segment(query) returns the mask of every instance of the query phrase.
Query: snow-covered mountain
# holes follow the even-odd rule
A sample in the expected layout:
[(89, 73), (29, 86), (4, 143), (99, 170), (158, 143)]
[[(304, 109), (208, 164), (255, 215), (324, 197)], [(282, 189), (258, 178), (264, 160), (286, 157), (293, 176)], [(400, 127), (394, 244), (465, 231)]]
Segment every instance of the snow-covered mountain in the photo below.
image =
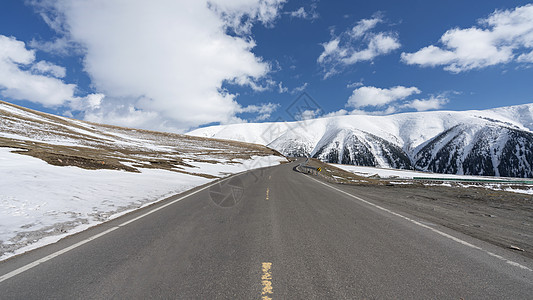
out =
[(408, 113), (384, 116), (352, 115), (323, 118), (294, 122), (233, 124), (200, 128), (187, 134), (195, 136), (211, 137), (256, 143), (266, 145), (288, 156), (311, 156), (327, 162), (368, 166), (414, 169), (439, 173), (520, 177), (533, 177), (533, 103), (480, 111), (443, 111)]

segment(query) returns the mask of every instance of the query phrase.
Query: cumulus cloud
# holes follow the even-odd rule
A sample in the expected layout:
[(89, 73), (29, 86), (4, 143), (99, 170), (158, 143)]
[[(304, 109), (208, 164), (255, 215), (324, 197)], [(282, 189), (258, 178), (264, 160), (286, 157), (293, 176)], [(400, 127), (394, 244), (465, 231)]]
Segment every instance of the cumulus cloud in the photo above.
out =
[[(190, 5), (190, 2), (197, 2), (203, 6), (207, 4), (207, 8), (218, 14), (220, 18), (224, 21), (225, 28), (233, 30), (233, 32), (239, 35), (243, 35), (250, 34), (253, 26), (254, 22), (258, 21), (267, 27), (272, 26), (274, 21), (279, 15), (279, 11), (287, 0), (217, 0), (197, 1), (191, 0), (189, 1), (181, 1)], [(170, 0), (166, 2), (177, 2)]]
[(241, 113), (255, 113), (259, 115), (255, 118), (255, 121), (262, 121), (267, 119), (270, 118), (271, 114), (276, 111), (279, 107), (279, 104), (275, 103), (266, 103), (268, 104), (254, 105), (250, 105), (246, 107), (240, 108), (239, 111)]
[(517, 61), (520, 62), (533, 63), (533, 51), (530, 51), (532, 52), (521, 54), (519, 57), (518, 55)]
[(293, 11), (289, 13), (291, 17), (301, 18), (305, 18), (307, 17), (307, 13), (304, 8), (305, 7), (300, 7), (298, 10), (294, 11)]
[(104, 94), (90, 94), (84, 97), (76, 96), (75, 93), (77, 89), (77, 85), (65, 83), (61, 78), (64, 78), (66, 74), (66, 69), (47, 61), (40, 61), (36, 62), (35, 50), (27, 49), (25, 43), (14, 38), (0, 35), (0, 95), (14, 100), (26, 100), (32, 102), (41, 104), (47, 107), (52, 107), (65, 106), (71, 109), (80, 109), (93, 108), (96, 101), (100, 102), (104, 98)]
[(34, 49), (41, 50), (53, 54), (62, 56), (66, 56), (73, 53), (78, 54), (83, 54), (83, 50), (79, 46), (79, 45), (73, 42), (69, 39), (63, 36), (50, 41), (46, 41), (33, 39), (29, 42), (29, 46)]
[(441, 109), (444, 105), (448, 103), (449, 100), (443, 95), (438, 95), (436, 96), (431, 96), (430, 98), (426, 99), (416, 99), (409, 102), (401, 106), (403, 108), (410, 108), (414, 109), (418, 111), (423, 111)]
[(393, 114), (399, 112), (400, 108), (394, 104), (383, 109), (374, 110), (370, 111), (361, 109), (354, 109), (350, 110), (342, 109), (323, 115), (323, 117), (330, 117), (348, 115), (365, 115), (380, 116)]
[(28, 50), (24, 42), (19, 41), (12, 37), (7, 37), (0, 34), (0, 95), (16, 100), (26, 100), (48, 106), (58, 106), (77, 99), (74, 94), (77, 85), (71, 84), (67, 84), (59, 79), (65, 76), (65, 69), (49, 62), (43, 61), (35, 62), (36, 58), (34, 50)]
[(328, 58), (333, 56), (339, 51), (340, 47), (339, 48), (340, 38), (335, 38), (323, 44), (322, 45), (324, 49), (323, 51), (317, 60), (320, 63), (325, 63)]
[(176, 130), (175, 126), (165, 119), (162, 119), (158, 113), (151, 111), (144, 111), (136, 108), (127, 102), (121, 105), (116, 103), (102, 102), (99, 106), (100, 109), (87, 110), (85, 114), (85, 120), (90, 122), (101, 123), (110, 123), (109, 120), (115, 120), (112, 123), (127, 127), (140, 128), (152, 128), (156, 123), (158, 130), (171, 131)]
[(283, 84), (284, 83), (280, 82), (278, 84), (278, 92), (280, 93), (284, 93), (288, 92), (288, 88), (283, 86)]
[(410, 87), (398, 86), (387, 89), (388, 88), (379, 88), (371, 86), (364, 86), (354, 90), (352, 94), (349, 98), (346, 105), (348, 107), (358, 108), (371, 106), (376, 107), (380, 107), (395, 101), (402, 100), (414, 94), (418, 94), (422, 91), (415, 87)]
[(432, 45), (425, 47), (414, 53), (401, 53), (402, 61), (408, 64), (428, 67), (443, 66), (445, 70), (456, 73), (515, 61), (521, 63), (532, 63), (533, 53), (533, 3), (510, 10), (497, 10), (486, 18), (478, 21), (478, 26), (464, 29), (457, 28), (451, 29), (444, 33), (440, 39), (441, 46)]
[(399, 110), (397, 106), (393, 105), (392, 105), (380, 110), (375, 110), (369, 111), (365, 110), (355, 109), (349, 112), (348, 114), (353, 115), (365, 115), (380, 116), (393, 114), (398, 112)]
[(359, 38), (364, 36), (367, 32), (375, 27), (378, 23), (382, 22), (382, 18), (379, 16), (376, 17), (371, 19), (363, 19), (358, 22), (348, 33), (354, 38)]
[(360, 81), (355, 82), (351, 82), (346, 85), (347, 88), (356, 88), (360, 87), (364, 85), (363, 80), (364, 79), (360, 79)]
[(302, 92), (307, 88), (308, 84), (306, 81), (305, 83), (304, 83), (300, 86), (295, 87), (290, 93), (293, 94), (301, 93)]
[[(238, 120), (237, 114), (247, 111), (236, 100), (237, 95), (229, 92), (222, 86), (226, 83), (248, 86), (258, 92), (276, 85), (264, 81), (272, 66), (252, 52), (256, 44), (250, 34), (253, 24), (260, 23), (270, 27), (276, 19), (285, 0), (203, 0), (175, 1), (171, 0), (151, 1), (59, 0), (35, 2), (35, 7), (60, 34), (79, 45), (84, 52), (84, 68), (97, 92), (107, 95), (96, 110), (85, 112), (86, 120), (163, 130), (183, 131), (204, 124), (218, 122), (226, 123)], [(262, 116), (261, 110), (254, 110)]]
[(349, 98), (345, 106), (353, 109), (350, 111), (343, 109), (329, 114), (328, 116), (349, 114), (382, 115), (386, 115), (412, 109), (419, 111), (423, 111), (441, 109), (449, 102), (448, 95), (451, 93), (457, 94), (453, 91), (446, 92), (436, 95), (430, 95), (429, 97), (420, 99), (411, 99), (413, 95), (421, 94), (421, 90), (416, 87), (411, 87), (397, 86), (389, 88), (381, 88), (370, 86), (363, 86), (355, 89)]
[(99, 108), (105, 95), (103, 94), (92, 94), (87, 96), (87, 103), (90, 108), (94, 109)]
[(317, 12), (316, 11), (316, 3), (313, 3), (310, 8), (311, 9), (306, 10), (303, 6), (294, 11), (287, 12), (284, 14), (288, 14), (290, 17), (310, 20), (317, 19), (319, 16)]
[(40, 61), (31, 66), (31, 70), (37, 73), (45, 75), (47, 74), (53, 76), (57, 78), (62, 78), (66, 76), (66, 70), (65, 68), (51, 63), (46, 61)]
[(304, 120), (322, 117), (331, 117), (349, 115), (388, 115), (411, 110), (422, 111), (442, 109), (449, 101), (448, 94), (458, 94), (458, 92), (450, 91), (435, 95), (430, 95), (426, 98), (416, 99), (408, 99), (415, 95), (421, 94), (421, 91), (415, 87), (411, 87), (397, 86), (389, 88), (381, 88), (370, 86), (364, 86), (355, 89), (345, 105), (345, 109), (343, 109), (323, 114), (319, 109), (315, 110), (306, 110), (298, 114), (296, 119), (300, 120)]
[(333, 117), (347, 115), (350, 113), (348, 111), (344, 109), (339, 109), (341, 110), (331, 112), (323, 115), (323, 117)]
[(308, 120), (316, 118), (320, 116), (321, 115), (321, 111), (320, 109), (316, 109), (314, 110), (304, 110), (297, 114), (295, 117), (296, 120)]
[(383, 22), (382, 16), (378, 14), (372, 18), (360, 20), (355, 26), (337, 36), (333, 36), (329, 41), (322, 44), (323, 51), (316, 61), (324, 68), (325, 79), (337, 73), (343, 67), (365, 61), (372, 61), (378, 56), (388, 54), (401, 47), (397, 33), (389, 32), (380, 32), (376, 33), (371, 31), (379, 24)]

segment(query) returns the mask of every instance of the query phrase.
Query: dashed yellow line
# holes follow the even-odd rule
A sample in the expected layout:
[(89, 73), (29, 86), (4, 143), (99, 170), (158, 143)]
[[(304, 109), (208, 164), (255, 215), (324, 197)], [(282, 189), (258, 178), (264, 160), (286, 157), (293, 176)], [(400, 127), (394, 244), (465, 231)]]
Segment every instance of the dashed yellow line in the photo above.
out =
[(261, 299), (264, 300), (272, 300), (272, 298), (270, 297), (273, 293), (272, 280), (272, 273), (271, 269), (272, 267), (272, 263), (268, 262), (263, 262), (262, 265), (262, 273), (261, 280), (263, 288), (262, 287), (261, 295)]
[(267, 188), (266, 193), (266, 200), (269, 200), (269, 188)]

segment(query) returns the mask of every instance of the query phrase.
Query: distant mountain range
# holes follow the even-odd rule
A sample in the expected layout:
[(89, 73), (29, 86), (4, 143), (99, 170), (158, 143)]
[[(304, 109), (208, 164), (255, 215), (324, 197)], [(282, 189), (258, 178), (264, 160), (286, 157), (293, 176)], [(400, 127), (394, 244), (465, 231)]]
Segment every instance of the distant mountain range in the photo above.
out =
[(274, 149), (287, 156), (310, 156), (326, 162), (379, 167), (386, 167), (402, 169), (413, 169), (438, 173), (511, 177), (533, 177), (533, 104), (527, 104), (480, 111), (442, 111), (407, 113), (384, 116), (352, 115), (323, 118), (294, 122), (264, 123), (251, 123), (213, 126), (194, 130), (188, 135), (226, 139), (262, 144)]

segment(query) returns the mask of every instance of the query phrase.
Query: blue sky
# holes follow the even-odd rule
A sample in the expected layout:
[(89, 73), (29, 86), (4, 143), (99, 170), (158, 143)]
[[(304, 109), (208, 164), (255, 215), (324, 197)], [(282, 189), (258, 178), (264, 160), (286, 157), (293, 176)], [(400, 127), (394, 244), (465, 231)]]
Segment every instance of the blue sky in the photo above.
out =
[[(164, 1), (145, 3), (134, 1), (25, 1), (7, 0), (0, 3), (0, 99), (47, 112), (98, 122), (135, 127), (182, 132), (200, 126), (222, 123), (286, 120), (345, 114), (385, 114), (436, 109), (457, 110), (482, 109), (533, 102), (533, 5), (525, 1), (287, 1), (280, 0)], [(289, 114), (287, 110), (303, 93), (315, 101), (309, 109)]]

